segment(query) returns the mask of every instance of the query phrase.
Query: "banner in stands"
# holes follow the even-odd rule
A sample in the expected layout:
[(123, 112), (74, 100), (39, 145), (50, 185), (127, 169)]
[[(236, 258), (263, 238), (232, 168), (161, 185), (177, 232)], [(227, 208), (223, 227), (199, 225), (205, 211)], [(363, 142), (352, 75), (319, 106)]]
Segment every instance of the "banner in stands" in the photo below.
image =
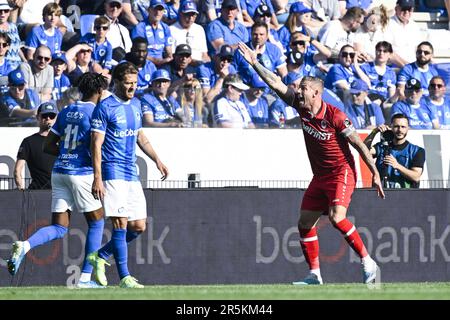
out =
[[(288, 283), (299, 279), (307, 273), (307, 265), (301, 252), (297, 227), (299, 205), (304, 192), (298, 189), (236, 189), (145, 190), (149, 217), (146, 232), (129, 247), (129, 267), (131, 274), (145, 284), (216, 284), (247, 283)], [(355, 192), (349, 212), (350, 219), (355, 222), (369, 252), (381, 267), (381, 282), (449, 281), (450, 273), (448, 266), (450, 261), (450, 218), (449, 193), (445, 190), (389, 190), (385, 200), (378, 199), (374, 190), (360, 189)], [(74, 212), (68, 234), (64, 238), (37, 248), (29, 253), (14, 278), (9, 275), (5, 266), (13, 241), (31, 234), (35, 229), (50, 223), (50, 191), (1, 191), (0, 196), (2, 211), (0, 218), (0, 286), (57, 285), (74, 285), (80, 275), (87, 227), (82, 215)], [(351, 250), (344, 239), (324, 215), (318, 225), (321, 251), (321, 264), (323, 280), (329, 283), (362, 281), (362, 273), (359, 259)], [(110, 285), (117, 285), (119, 281), (114, 263), (111, 257), (112, 266), (106, 268)], [(108, 222), (103, 239), (104, 244), (111, 236), (111, 226)]]
[[(201, 180), (273, 180), (282, 181), (303, 180), (308, 181), (312, 178), (312, 174), (301, 130), (289, 129), (246, 130), (238, 129), (208, 129), (204, 128), (192, 129), (155, 129), (145, 128), (145, 132), (162, 160), (169, 168), (170, 172), (169, 181), (174, 180), (186, 181), (189, 174), (194, 173), (200, 174)], [(409, 141), (425, 148), (426, 152), (426, 164), (421, 180), (449, 180), (450, 146), (450, 131), (444, 130), (430, 130), (418, 131), (410, 130), (408, 134)], [(0, 128), (0, 162), (0, 178), (13, 177), (14, 167), (18, 149), (23, 138), (36, 132), (36, 128)], [(153, 162), (149, 159), (138, 149), (138, 165), (141, 181), (154, 180), (160, 180), (160, 174)], [(358, 168), (358, 180), (370, 181), (370, 173), (360, 159), (356, 150), (352, 149), (355, 156)], [(0, 189), (10, 189), (15, 187), (3, 182)], [(370, 131), (360, 131), (361, 138), (365, 138)], [(446, 183), (437, 187), (447, 187)], [(428, 187), (423, 183), (420, 187)], [(14, 183), (12, 178), (9, 184)], [(375, 141), (379, 140), (378, 134)]]

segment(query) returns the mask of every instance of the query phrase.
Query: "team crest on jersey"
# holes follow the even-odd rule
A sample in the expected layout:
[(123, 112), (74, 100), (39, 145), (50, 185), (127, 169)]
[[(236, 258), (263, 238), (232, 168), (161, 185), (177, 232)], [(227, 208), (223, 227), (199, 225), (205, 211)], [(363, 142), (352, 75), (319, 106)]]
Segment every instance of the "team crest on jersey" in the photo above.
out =
[(101, 127), (102, 125), (102, 121), (99, 119), (92, 119), (91, 123), (92, 127), (97, 128)]
[(100, 56), (104, 56), (106, 52), (106, 50), (104, 49), (100, 49), (98, 53)]
[(352, 126), (352, 125), (349, 119), (347, 117), (344, 121), (344, 126), (347, 127), (347, 128)]
[(328, 122), (325, 120), (321, 120), (321, 121), (320, 125), (322, 129), (326, 129), (328, 125)]
[(140, 112), (136, 112), (136, 119), (140, 120), (141, 118), (141, 113)]
[(151, 75), (149, 74), (145, 74), (144, 78), (145, 78), (146, 81), (150, 81), (151, 79)]

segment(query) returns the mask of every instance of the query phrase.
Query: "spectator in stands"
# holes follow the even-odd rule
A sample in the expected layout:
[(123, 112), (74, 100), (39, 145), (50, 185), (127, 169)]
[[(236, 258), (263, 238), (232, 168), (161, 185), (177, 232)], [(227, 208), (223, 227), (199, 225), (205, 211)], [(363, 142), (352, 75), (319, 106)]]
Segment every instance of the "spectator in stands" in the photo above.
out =
[(198, 11), (195, 2), (187, 0), (182, 3), (179, 14), (178, 22), (177, 22), (169, 27), (174, 41), (173, 52), (175, 52), (176, 47), (181, 44), (187, 44), (191, 47), (192, 53), (192, 60), (191, 64), (197, 66), (203, 63), (209, 62), (210, 60), (208, 53), (205, 31), (203, 27), (195, 23), (195, 21), (198, 15)]
[(207, 41), (208, 39), (208, 45), (212, 45), (209, 49), (209, 54), (212, 56), (219, 51), (222, 45), (226, 44), (230, 45), (233, 49), (237, 49), (237, 43), (241, 41), (246, 42), (249, 40), (249, 35), (247, 29), (243, 24), (236, 20), (239, 12), (238, 6), (236, 0), (223, 0), (221, 7), (221, 16), (208, 24), (206, 31)]
[(213, 112), (214, 122), (218, 128), (256, 128), (252, 121), (245, 105), (240, 99), (241, 96), (244, 91), (249, 89), (249, 87), (243, 83), (238, 74), (230, 74), (224, 79), (223, 94), (216, 100)]
[(224, 80), (227, 75), (238, 73), (232, 63), (233, 61), (233, 49), (228, 45), (223, 45), (218, 53), (214, 56), (212, 61), (208, 63), (199, 66), (197, 73), (197, 77), (200, 81), (206, 104), (212, 103), (214, 99), (218, 96), (222, 89)]
[(9, 60), (5, 59), (8, 52), (10, 45), (10, 40), (9, 36), (5, 33), (0, 33), (0, 77), (7, 76), (11, 70), (12, 71), (14, 69), (11, 64)]
[(276, 16), (274, 8), (271, 1), (263, 0), (240, 0), (240, 4), (243, 18), (244, 22), (248, 22), (251, 26), (254, 23), (253, 19), (256, 15), (258, 7), (264, 6), (268, 9), (263, 9), (270, 14), (270, 19), (268, 24), (270, 29), (272, 26), (276, 31), (280, 27)]
[(354, 47), (358, 54), (358, 58), (361, 63), (366, 62), (373, 61), (376, 55), (375, 48), (377, 43), (384, 40), (384, 32), (387, 26), (389, 19), (386, 8), (382, 5), (379, 7), (375, 7), (371, 9), (366, 16), (363, 23), (355, 35), (354, 43)]
[(175, 23), (179, 18), (180, 0), (165, 0), (165, 9), (164, 14), (162, 20), (165, 23), (170, 26), (171, 25)]
[(26, 40), (25, 45), (27, 49), (27, 59), (29, 60), (33, 59), (33, 56), (37, 48), (42, 45), (46, 45), (50, 50), (52, 54), (60, 52), (61, 48), (63, 35), (57, 26), (61, 15), (62, 11), (61, 7), (56, 3), (48, 3), (43, 9), (42, 13), (44, 24), (40, 25), (34, 27), (28, 35)]
[(179, 93), (179, 103), (182, 110), (183, 127), (207, 127), (209, 110), (204, 106), (202, 91), (199, 80), (194, 78), (190, 81), (184, 84)]
[(41, 102), (45, 102), (51, 99), (51, 94), (53, 89), (54, 81), (54, 72), (52, 66), (50, 65), (51, 59), (51, 52), (49, 48), (44, 45), (40, 45), (36, 50), (33, 55), (33, 59), (28, 62), (24, 62), (20, 65), (20, 69), (23, 73), (29, 88), (33, 88), (39, 95)]
[(393, 52), (392, 46), (389, 42), (381, 41), (376, 44), (375, 49), (375, 60), (371, 62), (366, 62), (361, 65), (361, 70), (370, 78), (370, 83), (369, 98), (380, 105), (386, 101), (391, 102), (395, 99), (396, 87), (396, 75), (393, 69), (388, 64), (390, 58)]
[(22, 61), (26, 61), (25, 57), (20, 49), (20, 45), (21, 41), (16, 25), (12, 22), (8, 22), (8, 18), (10, 17), (11, 8), (9, 5), (7, 0), (0, 0), (0, 33), (5, 34), (9, 37), (10, 43), (7, 54), (5, 59), (7, 60), (13, 69), (17, 68)]
[(170, 87), (171, 81), (170, 75), (168, 71), (164, 69), (160, 69), (155, 71), (152, 75), (152, 92), (144, 94), (141, 99), (141, 103), (143, 116), (143, 127), (182, 127), (182, 109), (174, 97), (167, 94)]
[[(278, 47), (267, 41), (268, 37), (268, 28), (266, 24), (261, 22), (257, 22), (252, 27), (251, 41), (247, 43), (248, 46), (256, 51), (260, 62), (268, 69), (273, 72), (276, 72), (279, 76), (284, 77), (287, 73), (286, 58)], [(248, 62), (244, 58), (240, 52), (236, 51), (234, 55), (234, 64), (238, 72), (246, 83), (250, 82), (255, 72)]]
[(308, 29), (311, 19), (311, 14), (312, 10), (304, 5), (303, 2), (296, 2), (289, 8), (289, 15), (283, 27), (278, 30), (278, 34), (280, 41), (285, 49), (284, 53), (289, 53), (289, 46), (291, 35), (295, 32), (300, 32), (306, 35), (312, 35), (312, 31)]
[[(392, 117), (390, 127), (386, 125), (380, 125), (371, 132), (364, 141), (373, 157), (376, 158), (376, 165), (381, 177), (384, 188), (418, 188), (423, 171), (425, 160), (425, 150), (422, 148), (409, 142), (406, 138), (409, 128), (409, 118), (402, 114), (396, 114)], [(379, 131), (382, 136), (381, 141), (372, 147), (372, 141)], [(388, 139), (390, 130), (392, 137)]]
[(404, 114), (409, 120), (409, 124), (412, 129), (439, 129), (439, 120), (437, 114), (433, 113), (433, 110), (428, 107), (421, 98), (422, 96), (422, 87), (419, 80), (412, 78), (407, 81), (405, 87), (405, 94), (406, 98), (405, 100), (396, 102), (392, 107), (391, 112), (391, 117), (399, 113)]
[(137, 37), (133, 39), (133, 44), (130, 52), (125, 55), (125, 60), (132, 63), (137, 67), (138, 71), (138, 77), (137, 88), (135, 92), (135, 96), (139, 98), (146, 92), (151, 84), (151, 76), (157, 69), (153, 62), (147, 59), (148, 50), (147, 48), (148, 44), (146, 39), (142, 37)]
[(26, 80), (20, 68), (12, 71), (8, 75), (8, 84), (9, 90), (1, 98), (1, 104), (2, 124), (8, 126), (20, 126), (35, 125), (36, 123), (35, 119), (37, 108), (40, 103), (39, 95), (32, 89), (26, 87)]
[(70, 81), (73, 86), (77, 86), (79, 77), (83, 74), (87, 72), (93, 72), (100, 73), (103, 71), (102, 67), (94, 62), (92, 58), (92, 49), (87, 43), (81, 43), (76, 45), (70, 49), (66, 53), (66, 57), (68, 66), (67, 69), (67, 74)]
[(332, 52), (332, 57), (337, 58), (341, 50), (344, 45), (353, 45), (355, 33), (364, 21), (364, 11), (358, 7), (353, 7), (348, 10), (340, 20), (333, 20), (329, 22), (320, 29), (318, 36), (320, 42), (329, 48)]
[(89, 33), (82, 37), (79, 43), (87, 43), (92, 49), (93, 61), (102, 67), (102, 75), (108, 75), (112, 68), (112, 53), (113, 49), (111, 43), (107, 40), (106, 35), (110, 27), (110, 23), (109, 19), (104, 16), (99, 16), (94, 21), (94, 28), (95, 34)]
[(117, 62), (123, 59), (125, 53), (129, 52), (131, 48), (132, 43), (128, 29), (124, 25), (120, 24), (118, 19), (123, 11), (123, 0), (105, 0), (104, 4), (105, 12), (105, 17), (107, 17), (110, 22), (109, 30), (106, 35), (106, 37), (110, 43), (113, 49), (113, 59)]
[(14, 170), (14, 176), (16, 185), (19, 190), (25, 190), (25, 185), (23, 175), (25, 163), (30, 171), (31, 181), (27, 189), (51, 189), (51, 173), (56, 156), (50, 155), (43, 151), (43, 145), (44, 141), (56, 119), (58, 111), (57, 107), (51, 102), (46, 102), (41, 104), (37, 110), (36, 118), (38, 122), (39, 128), (38, 132), (24, 139), (21, 144), (18, 151), (16, 164)]
[(417, 47), (416, 54), (416, 61), (412, 63), (406, 65), (402, 68), (398, 74), (397, 84), (397, 88), (399, 96), (399, 99), (403, 100), (405, 97), (404, 89), (406, 81), (414, 78), (420, 81), (423, 91), (423, 95), (428, 95), (428, 85), (432, 77), (439, 75), (435, 67), (431, 62), (433, 55), (433, 47), (430, 42), (425, 41), (420, 43)]
[(147, 59), (151, 60), (157, 67), (169, 62), (173, 59), (172, 52), (173, 39), (168, 25), (161, 21), (164, 11), (164, 0), (152, 0), (148, 9), (148, 19), (138, 24), (132, 31), (132, 38), (141, 37), (147, 38), (148, 46), (148, 55)]
[(350, 91), (351, 99), (345, 102), (345, 109), (344, 111), (351, 121), (356, 129), (372, 129), (380, 125), (385, 123), (385, 121), (381, 107), (377, 104), (373, 103), (368, 97), (369, 86), (360, 79), (355, 79), (351, 85)]
[(357, 60), (355, 51), (353, 47), (349, 45), (343, 45), (339, 54), (339, 63), (333, 65), (326, 76), (325, 83), (325, 87), (335, 92), (340, 98), (344, 102), (351, 97), (348, 96), (348, 91), (352, 82), (356, 79), (362, 79), (369, 87), (370, 81), (368, 77), (361, 69)]
[(314, 22), (316, 20), (319, 24), (323, 24), (332, 20), (338, 20), (341, 16), (338, 0), (311, 0), (311, 7), (313, 11), (312, 17)]
[(241, 98), (241, 100), (247, 108), (250, 117), (256, 128), (269, 128), (269, 103), (267, 99), (264, 94), (266, 87), (265, 83), (260, 79), (256, 72), (253, 77), (249, 83), (250, 87)]
[[(268, 36), (268, 42), (269, 42), (275, 45), (280, 48), (280, 50), (284, 53), (285, 49), (279, 39), (278, 33), (277, 30), (272, 27), (270, 23), (273, 12), (270, 11), (269, 7), (265, 4), (261, 4), (261, 5), (257, 7), (253, 17), (255, 23), (256, 22), (261, 22), (265, 23), (268, 27), (269, 31)], [(248, 31), (251, 35), (251, 27), (249, 27)]]
[(67, 60), (64, 53), (55, 53), (52, 57), (51, 65), (54, 71), (54, 85), (52, 93), (52, 100), (56, 101), (62, 98), (62, 95), (71, 85), (69, 78), (64, 73), (67, 69)]
[(415, 2), (414, 0), (397, 0), (397, 4), (395, 8), (395, 16), (391, 17), (391, 18), (385, 32), (385, 40), (392, 44), (394, 53), (390, 61), (398, 66), (402, 67), (406, 64), (415, 61), (414, 54), (416, 45), (422, 41), (424, 41), (426, 36), (420, 29), (419, 25), (412, 20), (412, 13), (414, 12)]
[(429, 107), (438, 118), (439, 124), (439, 129), (450, 129), (450, 99), (446, 95), (446, 84), (444, 80), (441, 76), (434, 76), (430, 81), (428, 88), (430, 95), (422, 98), (425, 105)]
[(289, 46), (289, 52), (287, 62), (287, 67), (289, 72), (297, 72), (304, 75), (318, 76), (322, 78), (324, 73), (329, 71), (324, 67), (323, 62), (326, 62), (327, 58), (331, 56), (331, 51), (325, 46), (315, 39), (300, 32), (297, 31), (292, 34)]
[(171, 85), (169, 90), (169, 94), (175, 92), (187, 82), (191, 81), (195, 76), (197, 72), (196, 68), (190, 65), (191, 59), (192, 61), (191, 54), (192, 52), (190, 46), (186, 44), (181, 44), (177, 46), (175, 51), (174, 58), (170, 63), (163, 66), (163, 70), (164, 69), (168, 71), (171, 79)]

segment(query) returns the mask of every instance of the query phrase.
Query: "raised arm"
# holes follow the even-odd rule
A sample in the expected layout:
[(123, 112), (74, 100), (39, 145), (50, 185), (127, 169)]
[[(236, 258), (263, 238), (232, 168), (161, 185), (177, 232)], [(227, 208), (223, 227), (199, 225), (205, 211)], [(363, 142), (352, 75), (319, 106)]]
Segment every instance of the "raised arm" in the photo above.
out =
[(384, 199), (385, 195), (383, 190), (379, 173), (376, 167), (371, 154), (366, 146), (361, 139), (356, 131), (353, 131), (349, 136), (348, 134), (347, 139), (352, 146), (357, 150), (364, 162), (372, 173), (372, 185), (377, 188), (377, 192), (380, 197)]
[(292, 105), (295, 95), (294, 91), (284, 84), (279, 76), (267, 69), (261, 64), (259, 62), (257, 58), (256, 52), (248, 47), (245, 43), (239, 41), (238, 47), (241, 53), (244, 58), (254, 69), (265, 83), (272, 89), (276, 92), (279, 97), (285, 101), (288, 105)]

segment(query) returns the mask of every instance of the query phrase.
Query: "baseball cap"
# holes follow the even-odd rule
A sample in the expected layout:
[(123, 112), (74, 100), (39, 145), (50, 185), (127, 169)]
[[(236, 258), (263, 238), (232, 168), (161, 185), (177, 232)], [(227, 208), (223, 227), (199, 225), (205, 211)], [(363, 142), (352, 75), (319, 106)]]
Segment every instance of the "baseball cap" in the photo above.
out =
[(226, 57), (233, 57), (233, 50), (231, 46), (224, 44), (220, 49), (219, 54), (218, 52), (219, 57), (223, 58)]
[(151, 0), (150, 5), (149, 7), (154, 8), (158, 7), (159, 6), (163, 6), (161, 7), (165, 8), (165, 4), (164, 0)]
[(159, 80), (166, 80), (171, 81), (170, 75), (168, 71), (164, 69), (158, 69), (152, 73), (152, 81)]
[(24, 75), (20, 69), (18, 69), (11, 71), (8, 75), (8, 83), (13, 86), (17, 86), (25, 84), (26, 82)]
[(56, 53), (52, 55), (52, 62), (55, 61), (59, 60), (62, 61), (67, 64), (67, 60), (65, 56), (66, 55), (60, 52), (58, 53)]
[(298, 1), (300, 2), (295, 2), (295, 3), (291, 5), (289, 12), (290, 13), (308, 13), (313, 11), (313, 10), (307, 7), (302, 3), (304, 2)]
[(13, 9), (9, 6), (9, 4), (7, 0), (0, 0), (0, 9), (5, 10), (9, 10)]
[(180, 12), (185, 13), (193, 12), (197, 14), (199, 13), (196, 5), (195, 2), (190, 1), (186, 1), (182, 3), (180, 10)]
[(297, 72), (290, 72), (284, 77), (283, 82), (287, 85), (291, 85), (293, 83), (297, 80), (301, 78), (303, 76), (299, 73)]
[(221, 7), (222, 8), (238, 8), (238, 6), (235, 0), (223, 0)]
[(363, 91), (368, 91), (369, 87), (368, 86), (363, 80), (359, 79), (355, 79), (351, 84), (350, 91), (350, 93), (359, 93)]
[(230, 85), (241, 90), (248, 90), (250, 87), (242, 82), (242, 80), (238, 77), (234, 77), (231, 79), (227, 80), (224, 84), (225, 86)]
[(269, 7), (267, 5), (263, 4), (262, 4), (258, 6), (255, 11), (255, 16), (271, 16), (272, 14)]
[(122, 4), (123, 4), (123, 0), (106, 0), (105, 3), (107, 4), (115, 2)]
[(191, 55), (192, 53), (191, 47), (187, 44), (181, 44), (176, 47), (175, 54), (176, 55), (186, 54)]
[(420, 81), (414, 78), (410, 78), (406, 83), (405, 88), (408, 90), (414, 90), (423, 88), (421, 86), (421, 85)]
[(49, 113), (58, 114), (58, 110), (55, 104), (51, 101), (48, 101), (43, 103), (38, 107), (37, 114), (47, 114)]
[(398, 0), (397, 2), (397, 6), (398, 5), (402, 8), (411, 7), (415, 7), (415, 0)]

